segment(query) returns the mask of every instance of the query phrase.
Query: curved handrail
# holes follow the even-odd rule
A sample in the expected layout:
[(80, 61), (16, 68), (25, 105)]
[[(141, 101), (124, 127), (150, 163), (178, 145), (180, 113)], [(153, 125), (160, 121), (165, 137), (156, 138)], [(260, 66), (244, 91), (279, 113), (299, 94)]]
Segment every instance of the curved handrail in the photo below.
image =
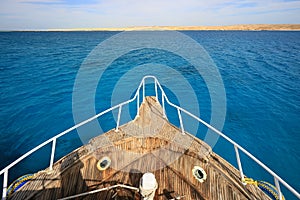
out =
[(118, 131), (122, 109), (123, 106), (137, 100), (137, 112), (136, 116), (139, 116), (140, 94), (140, 90), (142, 86), (142, 102), (145, 98), (145, 79), (153, 79), (155, 87), (155, 94), (157, 100), (158, 98), (158, 88), (160, 89), (161, 93), (163, 111), (163, 115), (167, 118), (165, 112), (165, 100), (171, 106), (177, 109), (180, 123), (180, 127), (182, 131), (182, 134), (185, 134), (183, 120), (182, 122), (181, 112), (185, 113), (196, 120), (204, 125), (208, 128), (222, 137), (234, 146), (237, 161), (239, 169), (242, 182), (244, 182), (244, 175), (240, 158), (239, 154), (239, 150), (246, 154), (250, 158), (254, 161), (274, 177), (274, 182), (280, 196), (280, 199), (282, 199), (282, 194), (280, 188), (279, 182), (283, 185), (298, 198), (300, 199), (300, 194), (292, 187), (274, 172), (268, 167), (254, 156), (238, 144), (223, 133), (212, 126), (203, 120), (191, 113), (181, 107), (174, 104), (169, 100), (162, 87), (155, 76), (147, 75), (149, 76), (144, 76), (137, 89), (134, 96), (130, 99), (99, 113), (96, 115), (58, 134), (51, 138), (29, 151), (23, 155), (6, 167), (0, 171), (0, 176), (4, 173), (2, 200), (6, 199), (6, 195), (8, 178), (8, 173), (9, 169), (39, 149), (48, 144), (52, 142), (52, 147), (50, 161), (49, 169), (52, 170), (54, 161), (54, 157), (56, 145), (56, 139), (74, 130), (83, 125), (88, 123), (97, 118), (105, 114), (118, 108), (118, 112), (117, 125), (114, 131)]
[(185, 113), (204, 125), (208, 128), (222, 137), (234, 146), (236, 153), (237, 160), (242, 181), (244, 182), (244, 174), (243, 174), (241, 162), (239, 156), (238, 149), (242, 151), (244, 153), (259, 165), (263, 168), (271, 175), (274, 177), (275, 184), (280, 196), (280, 199), (282, 199), (282, 195), (278, 181), (280, 182), (298, 198), (300, 199), (300, 194), (292, 187), (268, 167), (258, 159), (238, 144), (223, 133), (212, 126), (203, 120), (193, 114), (182, 108), (170, 102), (162, 87), (156, 78), (157, 77), (152, 77), (155, 81), (155, 82), (159, 87), (163, 95), (161, 96), (166, 99), (167, 103), (178, 110), (179, 117), (180, 123), (182, 127), (181, 127), (184, 131), (180, 112), (181, 111)]
[(56, 145), (56, 139), (76, 129), (81, 126), (86, 124), (99, 117), (119, 107), (119, 111), (117, 124), (116, 131), (118, 131), (118, 126), (119, 126), (121, 110), (122, 106), (128, 104), (132, 102), (136, 99), (138, 98), (139, 100), (139, 93), (140, 89), (142, 86), (143, 82), (141, 81), (135, 94), (134, 97), (126, 101), (119, 104), (99, 113), (96, 115), (84, 121), (79, 123), (68, 129), (58, 134), (39, 145), (34, 148), (23, 155), (10, 164), (6, 167), (0, 171), (0, 177), (3, 173), (4, 175), (3, 184), (2, 195), (2, 199), (5, 200), (6, 198), (7, 189), (8, 177), (8, 172), (10, 168), (11, 168), (30, 155), (41, 148), (48, 144), (52, 142), (52, 146), (51, 153), (49, 169), (52, 170), (54, 161), (54, 157)]
[(66, 200), (73, 199), (75, 198), (84, 196), (97, 193), (104, 191), (110, 190), (116, 188), (123, 188), (131, 190), (138, 192), (139, 192), (139, 188), (134, 187), (122, 184), (118, 184), (111, 186), (107, 187), (94, 190), (71, 196), (58, 199), (59, 200)]

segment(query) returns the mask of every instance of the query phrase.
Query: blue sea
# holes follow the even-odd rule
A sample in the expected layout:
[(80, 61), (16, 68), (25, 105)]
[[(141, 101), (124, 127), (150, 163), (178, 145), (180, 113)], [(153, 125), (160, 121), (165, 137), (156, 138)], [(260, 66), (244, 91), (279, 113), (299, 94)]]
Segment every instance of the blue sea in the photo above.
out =
[[(298, 191), (300, 191), (300, 146), (300, 32), (259, 31), (185, 31), (181, 33), (191, 38), (204, 48), (215, 64), (218, 69), (224, 84), (226, 95), (226, 115), (223, 132), (263, 162)], [(100, 43), (114, 36), (120, 32), (0, 32), (0, 170), (25, 153), (46, 140), (74, 125), (72, 109), (72, 95), (77, 74), (82, 64), (94, 48)], [(119, 58), (102, 74), (106, 84), (97, 85), (95, 100), (95, 112), (100, 112), (111, 106), (112, 89), (119, 79), (130, 67), (133, 63), (147, 67), (147, 63), (154, 59), (156, 63), (169, 66), (175, 70), (179, 71), (191, 85), (197, 96), (201, 113), (200, 117), (209, 123), (211, 118), (211, 102), (205, 82), (199, 75), (195, 75), (192, 67), (184, 60), (179, 57), (171, 57), (168, 52), (163, 52), (152, 49), (144, 49), (133, 51)], [(47, 145), (39, 151), (18, 164), (9, 171), (9, 183), (22, 175), (36, 172), (49, 166), (51, 145)], [(56, 160), (82, 145), (82, 139), (78, 135), (76, 130), (57, 140)], [(264, 180), (274, 183), (274, 179), (260, 167), (241, 153), (244, 172), (247, 176), (259, 180)], [(232, 146), (220, 137), (213, 150), (237, 167), (234, 150)], [(109, 115), (105, 121), (98, 120), (104, 132), (115, 127), (116, 123)], [(173, 124), (178, 125), (177, 115), (170, 109), (168, 116)], [(171, 89), (165, 84), (166, 91), (170, 94), (170, 100), (176, 103), (179, 101), (173, 94)], [(281, 186), (286, 199), (295, 199), (288, 191)], [(193, 134), (202, 139), (201, 128)], [(96, 135), (87, 133), (87, 139)], [(2, 188), (3, 175), (0, 179)], [(169, 78), (170, 74), (164, 74)], [(86, 108), (82, 107), (83, 113)]]

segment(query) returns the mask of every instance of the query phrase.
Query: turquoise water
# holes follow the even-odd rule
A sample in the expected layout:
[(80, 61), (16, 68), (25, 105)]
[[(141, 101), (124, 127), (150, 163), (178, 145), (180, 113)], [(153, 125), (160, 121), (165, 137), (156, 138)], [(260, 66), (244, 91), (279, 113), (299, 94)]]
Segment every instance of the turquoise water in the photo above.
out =
[[(296, 190), (300, 191), (300, 175), (298, 169), (300, 165), (300, 55), (300, 32), (283, 32), (193, 31), (183, 33), (192, 38), (205, 48), (217, 66), (222, 76), (225, 86), (227, 101), (227, 113), (223, 132), (243, 146), (293, 186)], [(0, 170), (29, 150), (60, 132), (74, 125), (72, 110), (72, 93), (76, 74), (85, 58), (99, 43), (116, 34), (116, 32), (1, 32), (0, 37), (0, 137)], [(181, 65), (186, 67), (181, 72), (191, 84), (196, 92), (200, 104), (201, 116), (205, 121), (210, 121), (210, 108), (211, 104), (206, 86), (201, 77), (195, 75), (191, 67), (183, 60), (178, 57), (169, 57), (167, 52), (163, 52), (150, 49), (146, 49), (139, 51), (133, 51), (119, 59), (109, 67), (105, 74), (106, 85), (98, 86), (96, 98), (96, 112), (109, 108), (111, 91), (118, 80), (118, 74), (124, 73), (132, 63), (143, 64), (150, 62), (152, 58), (159, 63), (168, 65), (177, 70)], [(10, 181), (26, 173), (31, 173), (48, 166), (50, 149), (49, 145), (13, 168), (9, 175)], [(67, 153), (82, 145), (76, 131), (58, 140), (57, 147), (56, 160)], [(252, 177), (273, 182), (272, 178), (243, 155), (241, 155), (245, 174)], [(236, 166), (233, 148), (220, 138), (214, 150)], [(105, 131), (115, 127), (115, 122), (100, 122)], [(114, 65), (122, 65), (123, 71), (114, 70)], [(178, 123), (170, 110), (170, 118), (174, 120), (174, 124)], [(283, 190), (288, 198), (289, 193)], [(202, 137), (199, 129), (198, 137)], [(178, 100), (173, 96), (172, 101)]]

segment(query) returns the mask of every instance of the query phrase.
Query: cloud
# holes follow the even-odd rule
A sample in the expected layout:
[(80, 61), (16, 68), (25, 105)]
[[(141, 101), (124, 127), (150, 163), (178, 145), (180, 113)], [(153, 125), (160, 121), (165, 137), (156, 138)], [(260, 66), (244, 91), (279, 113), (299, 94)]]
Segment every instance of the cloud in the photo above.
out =
[(30, 4), (40, 4), (55, 5), (53, 4), (62, 5), (82, 5), (93, 4), (97, 4), (98, 1), (96, 0), (83, 0), (85, 1), (79, 0), (19, 0), (20, 2)]
[(294, 0), (212, 0), (208, 1), (192, 0), (125, 0), (86, 0), (88, 1), (70, 0), (1, 0), (0, 5), (0, 29), (30, 29), (65, 28), (102, 27), (115, 27), (163, 25), (171, 25), (175, 26), (180, 25), (224, 25), (248, 23), (300, 23), (300, 0)]

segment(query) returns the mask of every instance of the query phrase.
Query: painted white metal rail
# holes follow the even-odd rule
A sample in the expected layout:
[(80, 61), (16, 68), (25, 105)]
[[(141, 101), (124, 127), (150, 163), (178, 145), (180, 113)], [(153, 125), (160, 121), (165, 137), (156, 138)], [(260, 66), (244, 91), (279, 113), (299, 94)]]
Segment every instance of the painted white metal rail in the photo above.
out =
[(73, 199), (79, 197), (86, 196), (92, 194), (98, 193), (104, 191), (110, 190), (116, 188), (123, 188), (136, 191), (137, 192), (139, 192), (139, 188), (133, 187), (127, 185), (119, 184), (115, 184), (117, 185), (113, 185), (108, 187), (102, 188), (87, 192), (75, 195), (74, 195), (67, 197), (59, 199), (57, 200), (66, 200)]
[[(137, 99), (138, 99), (137, 103), (138, 105), (140, 100), (139, 97), (139, 93), (143, 83), (145, 79), (142, 80), (133, 98), (129, 100), (112, 107), (78, 124), (62, 132), (46, 141), (29, 151), (23, 155), (6, 167), (0, 171), (0, 176), (4, 175), (3, 181), (2, 196), (2, 200), (5, 200), (7, 196), (8, 178), (8, 173), (11, 168), (30, 155), (46, 145), (52, 142), (52, 147), (51, 152), (49, 169), (51, 170), (53, 169), (54, 157), (56, 146), (56, 140), (62, 136), (78, 128), (79, 127), (84, 125), (90, 122), (107, 113), (118, 108), (119, 110), (116, 129), (114, 130), (118, 131), (120, 120), (122, 108), (122, 106), (130, 103)], [(144, 99), (144, 92), (143, 94), (143, 101)]]
[(244, 180), (244, 175), (241, 160), (239, 155), (239, 151), (241, 151), (254, 161), (274, 177), (274, 181), (281, 200), (282, 198), (282, 194), (280, 188), (280, 183), (284, 186), (300, 200), (300, 194), (292, 187), (281, 178), (274, 172), (254, 156), (238, 144), (224, 134), (220, 131), (213, 127), (209, 124), (186, 110), (170, 102), (161, 85), (155, 76), (145, 76), (139, 85), (133, 98), (129, 100), (112, 107), (84, 121), (66, 130), (53, 137), (29, 151), (25, 154), (0, 171), (0, 176), (4, 175), (3, 182), (2, 196), (2, 200), (6, 199), (7, 188), (8, 184), (8, 173), (10, 169), (25, 158), (46, 145), (52, 142), (52, 146), (50, 160), (49, 169), (52, 170), (53, 168), (54, 158), (56, 146), (56, 140), (60, 137), (76, 129), (81, 126), (86, 124), (96, 119), (101, 116), (118, 108), (118, 114), (117, 123), (115, 131), (119, 130), (122, 107), (136, 100), (137, 102), (137, 116), (139, 116), (140, 98), (140, 91), (142, 87), (142, 101), (144, 101), (146, 93), (145, 89), (146, 85), (146, 79), (153, 79), (154, 81), (156, 99), (158, 100), (158, 87), (161, 92), (161, 99), (163, 110), (163, 116), (167, 119), (165, 108), (165, 101), (171, 106), (177, 109), (182, 134), (185, 134), (184, 125), (181, 114), (183, 112), (185, 113), (199, 122), (222, 137), (234, 146), (237, 161), (239, 169), (242, 183)]

